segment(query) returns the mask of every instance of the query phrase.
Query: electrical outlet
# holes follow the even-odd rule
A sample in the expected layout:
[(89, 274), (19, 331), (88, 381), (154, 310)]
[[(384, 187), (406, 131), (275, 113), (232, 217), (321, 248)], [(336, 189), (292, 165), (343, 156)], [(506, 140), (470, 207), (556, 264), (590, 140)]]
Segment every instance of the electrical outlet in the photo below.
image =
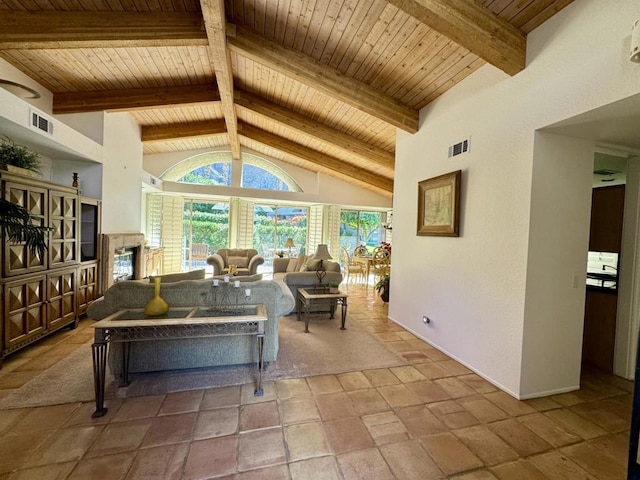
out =
[(424, 324), (430, 325), (431, 321), (425, 314), (422, 319)]

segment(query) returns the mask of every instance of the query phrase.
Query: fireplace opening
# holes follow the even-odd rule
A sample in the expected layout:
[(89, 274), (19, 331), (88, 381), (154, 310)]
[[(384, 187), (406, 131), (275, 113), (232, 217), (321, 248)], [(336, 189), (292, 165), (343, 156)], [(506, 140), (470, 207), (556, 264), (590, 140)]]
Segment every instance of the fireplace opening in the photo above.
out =
[[(109, 287), (115, 283), (126, 280), (138, 280), (145, 277), (145, 260), (144, 235), (140, 233), (108, 233), (101, 236), (101, 246), (103, 265), (101, 276), (101, 292), (105, 292)], [(132, 256), (129, 252), (133, 252)]]
[(127, 280), (133, 280), (135, 277), (135, 259), (137, 249), (131, 248), (121, 248), (114, 251), (113, 271), (113, 284)]

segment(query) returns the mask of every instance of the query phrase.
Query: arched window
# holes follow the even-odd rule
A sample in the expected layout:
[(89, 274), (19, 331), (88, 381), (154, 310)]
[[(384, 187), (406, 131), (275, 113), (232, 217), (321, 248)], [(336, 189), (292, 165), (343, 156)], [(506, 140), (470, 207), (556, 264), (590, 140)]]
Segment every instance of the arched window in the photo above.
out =
[[(203, 154), (199, 154), (186, 159), (172, 167), (161, 176), (161, 180), (172, 181), (182, 183), (231, 186), (232, 169), (241, 163), (232, 161), (231, 152), (210, 152)], [(271, 162), (251, 153), (242, 153), (242, 174), (241, 187), (282, 191), (302, 192), (301, 188), (291, 175)]]
[(165, 172), (161, 178), (162, 180), (193, 184), (216, 185), (231, 186), (232, 168), (231, 154), (228, 152), (208, 152), (210, 153), (201, 154), (188, 158), (177, 164)]

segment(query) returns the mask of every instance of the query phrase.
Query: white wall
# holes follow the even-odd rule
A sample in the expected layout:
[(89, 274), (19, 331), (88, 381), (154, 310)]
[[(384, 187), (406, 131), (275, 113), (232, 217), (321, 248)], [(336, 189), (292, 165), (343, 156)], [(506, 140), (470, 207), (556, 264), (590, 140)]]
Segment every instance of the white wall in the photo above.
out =
[(104, 140), (104, 112), (100, 111), (95, 112), (90, 112), (74, 114), (70, 114), (56, 115), (60, 120), (77, 131), (98, 143), (102, 144)]
[(128, 113), (104, 113), (104, 147), (102, 208), (102, 233), (136, 233), (141, 231), (141, 223), (142, 145), (140, 138), (140, 129)]
[[(281, 168), (291, 175), (300, 186), (304, 192), (279, 192), (267, 190), (251, 189), (244, 188), (181, 184), (165, 181), (162, 185), (164, 191), (205, 196), (209, 195), (250, 198), (258, 200), (265, 199), (279, 201), (336, 204), (360, 207), (391, 208), (391, 198), (351, 184), (331, 176), (313, 172), (263, 155), (249, 150), (259, 157), (265, 158)], [(157, 177), (161, 177), (164, 172), (184, 160), (200, 153), (205, 153), (211, 150), (196, 150), (184, 152), (176, 152), (148, 155), (144, 157), (144, 170)]]
[(639, 323), (638, 314), (640, 307), (637, 300), (640, 296), (640, 224), (639, 220), (640, 212), (640, 157), (633, 157), (628, 160), (627, 168), (623, 225), (622, 252), (620, 260), (615, 348), (614, 355), (614, 373), (623, 377), (633, 379), (635, 378), (635, 362), (637, 351), (637, 344)]
[(45, 112), (51, 112), (51, 108), (53, 100), (53, 94), (41, 85), (23, 73), (4, 59), (0, 58), (0, 78), (20, 84), (35, 90), (40, 96), (40, 98), (34, 99), (25, 99), (26, 102)]
[(529, 237), (529, 246), (525, 303), (520, 397), (536, 396), (578, 389), (580, 385), (581, 358), (583, 335), (587, 254), (589, 241), (594, 147), (593, 142), (547, 133), (535, 133)]
[[(588, 206), (581, 203), (587, 197), (586, 170), (593, 157), (587, 144), (535, 135), (536, 129), (640, 92), (640, 67), (627, 60), (632, 19), (640, 17), (640, 4), (632, 0), (616, 1), (616, 6), (596, 0), (577, 0), (528, 36), (527, 69), (511, 78), (489, 65), (482, 68), (421, 111), (421, 129), (414, 136), (398, 131), (394, 208), (394, 259), (391, 292), (390, 317), (456, 358), (515, 396), (532, 396), (575, 388), (579, 370), (584, 292), (573, 288), (573, 274), (583, 275), (588, 235)], [(416, 237), (417, 181), (462, 168), (461, 234), (460, 238)], [(448, 160), (447, 147), (471, 135), (471, 152)], [(548, 286), (549, 272), (535, 266), (552, 264), (562, 274)], [(553, 198), (553, 218), (544, 218), (545, 194)], [(564, 150), (566, 159), (545, 156), (555, 145)], [(433, 319), (430, 328), (421, 323), (423, 313)], [(565, 182), (556, 182), (557, 162)], [(582, 260), (569, 249), (585, 250)], [(547, 357), (558, 362), (548, 369)], [(552, 233), (559, 242), (548, 238)]]
[(52, 171), (52, 181), (71, 186), (73, 179), (73, 172), (78, 173), (78, 186), (80, 190), (80, 194), (87, 197), (98, 199), (102, 199), (102, 175), (103, 165), (98, 163), (78, 162), (57, 160)]

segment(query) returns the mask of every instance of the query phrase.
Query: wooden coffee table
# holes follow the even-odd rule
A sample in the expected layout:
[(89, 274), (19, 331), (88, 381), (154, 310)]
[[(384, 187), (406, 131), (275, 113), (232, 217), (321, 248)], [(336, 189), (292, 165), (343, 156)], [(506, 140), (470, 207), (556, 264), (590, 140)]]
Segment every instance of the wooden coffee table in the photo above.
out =
[(330, 318), (333, 319), (335, 315), (335, 311), (338, 304), (342, 306), (341, 311), (341, 330), (346, 330), (345, 326), (347, 309), (347, 301), (348, 295), (342, 292), (334, 293), (330, 293), (330, 289), (326, 287), (312, 287), (308, 288), (298, 288), (297, 293), (296, 305), (297, 309), (297, 317), (300, 321), (303, 307), (306, 309), (305, 326), (305, 333), (309, 333), (308, 325), (309, 323), (309, 307), (327, 305), (330, 307)]

